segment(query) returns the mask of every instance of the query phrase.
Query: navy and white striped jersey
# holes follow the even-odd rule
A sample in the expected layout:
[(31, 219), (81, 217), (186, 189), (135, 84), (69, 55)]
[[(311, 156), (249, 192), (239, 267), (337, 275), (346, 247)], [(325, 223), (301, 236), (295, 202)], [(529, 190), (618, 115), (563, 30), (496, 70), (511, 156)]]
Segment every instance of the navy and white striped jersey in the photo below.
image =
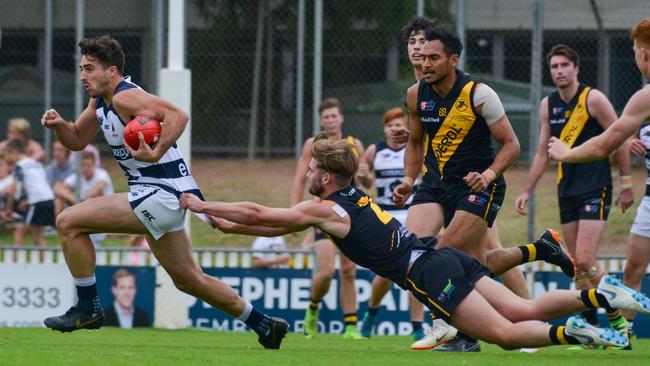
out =
[[(112, 105), (106, 105), (101, 97), (96, 99), (96, 116), (106, 140), (111, 147), (113, 156), (126, 175), (129, 185), (145, 184), (157, 186), (177, 195), (183, 192), (193, 193), (202, 198), (198, 185), (191, 174), (176, 144), (169, 148), (158, 162), (153, 163), (138, 161), (132, 157), (124, 145), (123, 136), (126, 122), (122, 121)], [(128, 89), (140, 87), (130, 81), (128, 76), (116, 87), (115, 95)]]
[[(394, 150), (389, 147), (386, 141), (381, 141), (376, 144), (376, 150), (373, 163), (373, 167), (375, 172), (375, 185), (377, 189), (377, 197), (376, 202), (382, 209), (390, 211), (399, 209), (393, 204), (392, 196), (393, 189), (403, 181), (404, 175), (404, 154), (406, 149), (406, 145), (400, 149)], [(406, 203), (406, 206), (400, 209), (407, 209), (412, 200), (413, 194)]]

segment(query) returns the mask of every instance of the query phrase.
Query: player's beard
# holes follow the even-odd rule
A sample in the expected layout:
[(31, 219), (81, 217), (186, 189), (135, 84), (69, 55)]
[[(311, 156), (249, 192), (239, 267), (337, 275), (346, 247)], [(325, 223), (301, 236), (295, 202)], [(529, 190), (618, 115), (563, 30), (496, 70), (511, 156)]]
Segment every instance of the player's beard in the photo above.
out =
[(316, 182), (311, 183), (308, 190), (311, 195), (319, 197), (324, 191), (324, 186), (319, 182), (321, 181), (314, 181)]

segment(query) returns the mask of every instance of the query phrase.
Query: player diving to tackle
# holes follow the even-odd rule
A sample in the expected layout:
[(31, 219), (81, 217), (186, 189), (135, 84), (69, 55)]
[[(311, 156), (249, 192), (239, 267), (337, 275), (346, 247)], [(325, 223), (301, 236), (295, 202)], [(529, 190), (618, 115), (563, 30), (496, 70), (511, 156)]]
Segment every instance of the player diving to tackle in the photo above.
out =
[[(271, 208), (250, 202), (228, 203), (203, 201), (191, 194), (182, 194), (180, 198), (181, 206), (207, 215), (217, 228), (227, 233), (274, 236), (307, 229), (315, 225), (325, 232), (348, 258), (410, 291), (437, 316), (444, 319), (464, 333), (507, 349), (546, 346), (554, 344), (581, 343), (623, 346), (628, 343), (627, 337), (612, 330), (593, 327), (578, 318), (570, 318), (566, 326), (553, 326), (536, 320), (548, 320), (589, 308), (618, 308), (650, 313), (650, 298), (626, 287), (613, 277), (606, 276), (596, 289), (577, 291), (552, 291), (534, 300), (522, 299), (489, 277), (490, 270), (471, 257), (454, 248), (433, 249), (437, 238), (417, 238), (386, 212), (381, 210), (365, 193), (349, 184), (358, 168), (358, 162), (349, 143), (322, 139), (314, 144), (308, 174), (309, 191), (318, 201), (306, 200), (290, 208)], [(553, 248), (536, 243), (526, 249), (535, 252), (538, 258), (548, 258), (556, 249), (559, 256), (567, 256), (559, 247)], [(511, 267), (523, 261), (524, 252), (523, 248), (507, 248), (499, 251), (519, 252), (518, 258), (510, 263)], [(496, 275), (508, 269), (504, 267), (491, 269)]]
[[(185, 128), (189, 119), (186, 113), (168, 102), (143, 90), (123, 76), (125, 57), (119, 42), (108, 36), (83, 39), (79, 44), (81, 50), (80, 79), (91, 98), (86, 108), (74, 122), (68, 123), (53, 109), (46, 111), (41, 119), (43, 126), (52, 130), (63, 145), (72, 150), (81, 151), (98, 132), (102, 131), (118, 164), (127, 176), (130, 192), (89, 199), (66, 209), (57, 218), (56, 223), (60, 236), (65, 258), (77, 289), (78, 303), (63, 315), (46, 318), (44, 322), (47, 327), (64, 332), (69, 332), (80, 329), (98, 329), (104, 324), (104, 314), (97, 294), (95, 272), (95, 251), (88, 234), (106, 233), (146, 234), (151, 249), (159, 262), (172, 278), (176, 287), (243, 321), (259, 335), (258, 341), (266, 348), (279, 348), (282, 340), (288, 330), (288, 325), (284, 320), (267, 316), (255, 309), (229, 286), (213, 277), (204, 274), (193, 258), (191, 243), (184, 229), (186, 210), (181, 209), (178, 198), (182, 192), (190, 192), (201, 197), (199, 188), (186, 165), (175, 143)], [(154, 148), (147, 145), (141, 132), (139, 149), (135, 150), (123, 142), (124, 123), (139, 115), (145, 115), (163, 122), (160, 138)]]

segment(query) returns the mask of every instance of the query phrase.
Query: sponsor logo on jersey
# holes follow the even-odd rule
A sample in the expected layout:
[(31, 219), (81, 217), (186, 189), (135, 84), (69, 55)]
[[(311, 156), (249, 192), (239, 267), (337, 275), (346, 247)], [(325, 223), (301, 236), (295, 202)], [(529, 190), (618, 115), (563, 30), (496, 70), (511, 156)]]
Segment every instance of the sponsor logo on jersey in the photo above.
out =
[(422, 101), (420, 104), (420, 109), (423, 111), (433, 111), (435, 107), (435, 102), (432, 100), (428, 100), (430, 101)]

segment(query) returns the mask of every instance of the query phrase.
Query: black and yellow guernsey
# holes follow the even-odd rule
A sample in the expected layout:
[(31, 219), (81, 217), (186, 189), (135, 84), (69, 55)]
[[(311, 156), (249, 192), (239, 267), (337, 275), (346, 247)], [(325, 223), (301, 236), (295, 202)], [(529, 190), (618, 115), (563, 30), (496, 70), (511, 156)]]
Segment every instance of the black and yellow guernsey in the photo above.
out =
[[(600, 134), (604, 131), (596, 119), (590, 115), (587, 105), (587, 98), (590, 88), (580, 83), (577, 93), (568, 103), (563, 102), (557, 91), (548, 96), (548, 113), (552, 136), (557, 137), (570, 147), (578, 146), (591, 138)], [(558, 171), (557, 180), (559, 197), (569, 197), (595, 191), (612, 184), (610, 163), (609, 158), (585, 163), (564, 163), (558, 164)]]
[(335, 202), (340, 208), (334, 207), (335, 212), (341, 214), (340, 209), (344, 210), (350, 218), (351, 226), (350, 230), (345, 238), (339, 238), (326, 233), (342, 252), (355, 263), (371, 270), (377, 274), (392, 281), (405, 289), (406, 276), (412, 249), (417, 246), (419, 242), (415, 235), (410, 232), (398, 221), (387, 212), (380, 209), (367, 194), (355, 187), (348, 186), (333, 193), (324, 199)]
[(475, 109), (472, 102), (477, 82), (471, 79), (469, 75), (460, 70), (456, 70), (457, 80), (447, 95), (443, 97), (437, 94), (432, 87), (422, 79), (419, 84), (417, 103), (417, 111), (426, 135), (425, 158), (424, 162), (425, 172), (439, 178), (461, 179), (470, 171), (482, 172), (493, 163), (495, 154), (492, 145), (491, 133), (484, 119)]

